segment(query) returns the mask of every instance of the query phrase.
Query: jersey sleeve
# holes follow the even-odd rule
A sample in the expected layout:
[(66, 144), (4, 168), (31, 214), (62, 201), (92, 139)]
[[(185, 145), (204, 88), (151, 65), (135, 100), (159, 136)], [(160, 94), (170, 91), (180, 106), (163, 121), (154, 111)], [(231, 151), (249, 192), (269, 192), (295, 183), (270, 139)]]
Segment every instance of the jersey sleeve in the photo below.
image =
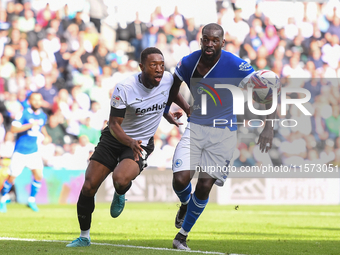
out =
[(185, 69), (186, 68), (182, 65), (183, 57), (178, 63), (176, 66), (175, 71), (175, 73), (180, 80), (183, 81), (184, 81)]
[(24, 123), (25, 116), (24, 112), (22, 112), (18, 113), (15, 117), (16, 118), (12, 121), (12, 125), (16, 127), (21, 127)]
[(251, 76), (254, 71), (253, 67), (247, 62), (246, 61), (238, 57), (234, 60), (238, 70), (235, 72), (238, 78), (240, 78), (240, 83), (239, 81), (238, 87), (243, 88), (248, 82)]
[(126, 93), (122, 85), (121, 84), (117, 84), (111, 97), (111, 99), (110, 103), (111, 107), (118, 109), (125, 109), (127, 106), (127, 98)]

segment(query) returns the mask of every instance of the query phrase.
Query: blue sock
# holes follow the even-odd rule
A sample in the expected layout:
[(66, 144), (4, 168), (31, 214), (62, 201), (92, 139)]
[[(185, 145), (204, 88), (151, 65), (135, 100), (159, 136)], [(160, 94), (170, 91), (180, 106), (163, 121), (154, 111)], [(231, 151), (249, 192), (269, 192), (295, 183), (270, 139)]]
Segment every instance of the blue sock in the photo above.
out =
[(35, 197), (39, 190), (40, 190), (41, 186), (41, 182), (34, 180), (33, 181), (31, 187), (31, 192), (30, 196), (33, 197)]
[(191, 229), (200, 215), (203, 211), (209, 199), (204, 200), (200, 200), (196, 197), (195, 192), (194, 192), (191, 199), (188, 204), (187, 211), (182, 227), (186, 232), (190, 232)]
[(11, 189), (13, 185), (14, 184), (9, 183), (8, 180), (6, 180), (1, 191), (1, 195), (3, 196), (7, 194)]
[(184, 189), (180, 191), (176, 191), (173, 187), (175, 193), (176, 193), (181, 202), (181, 203), (186, 204), (189, 202), (191, 194), (192, 189), (191, 184), (190, 182), (189, 185)]

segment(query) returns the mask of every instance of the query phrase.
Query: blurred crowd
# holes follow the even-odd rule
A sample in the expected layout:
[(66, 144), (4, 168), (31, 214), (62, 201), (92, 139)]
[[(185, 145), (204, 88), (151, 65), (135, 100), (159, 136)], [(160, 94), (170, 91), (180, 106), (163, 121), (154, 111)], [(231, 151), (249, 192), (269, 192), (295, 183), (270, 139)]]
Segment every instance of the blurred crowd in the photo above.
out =
[[(9, 131), (11, 122), (27, 106), (27, 98), (32, 91), (39, 91), (44, 98), (43, 109), (48, 115), (47, 131), (52, 138), (52, 144), (40, 144), (45, 165), (60, 169), (86, 169), (88, 159), (99, 140), (101, 129), (105, 126), (109, 116), (111, 94), (116, 84), (130, 74), (137, 72), (140, 53), (145, 47), (156, 46), (164, 53), (166, 70), (173, 72), (178, 61), (184, 56), (200, 48), (199, 40), (203, 24), (197, 24), (194, 18), (184, 16), (175, 5), (171, 16), (163, 16), (161, 6), (155, 6), (148, 22), (141, 21), (137, 12), (134, 21), (122, 27), (119, 23), (112, 30), (113, 40), (108, 39), (109, 34), (103, 31), (103, 21), (108, 15), (104, 0), (86, 0), (91, 8), (87, 10), (70, 11), (68, 5), (54, 11), (49, 4), (34, 8), (31, 0), (0, 0), (0, 157), (4, 159), (12, 157), (16, 136)], [(254, 1), (254, 12), (247, 18), (242, 15), (243, 9), (237, 0), (217, 0), (216, 5), (217, 22), (224, 28), (226, 43), (225, 49), (249, 61), (255, 70), (271, 69), (281, 77), (282, 85), (286, 87), (305, 88), (311, 92), (311, 100), (304, 105), (313, 115), (307, 117), (295, 106), (288, 106), (287, 115), (281, 115), (279, 106), (278, 113), (280, 119), (295, 119), (298, 124), (294, 127), (284, 127), (281, 123), (275, 123), (275, 137), (269, 155), (260, 153), (255, 141), (262, 129), (247, 125), (249, 119), (261, 119), (248, 111), (239, 121), (245, 120), (246, 126), (240, 125), (234, 165), (254, 165), (262, 163), (285, 164), (301, 164), (305, 162), (340, 163), (340, 140), (339, 136), (340, 118), (339, 104), (340, 98), (338, 79), (340, 75), (340, 14), (340, 8), (330, 1), (323, 3), (305, 2), (303, 19), (288, 18), (283, 25), (275, 24), (264, 12), (267, 2)], [(155, 149), (147, 164), (163, 169), (171, 167), (173, 153), (183, 131), (183, 127), (177, 129), (163, 120), (155, 136)], [(290, 93), (287, 97), (294, 98), (305, 97), (300, 93)], [(188, 90), (183, 86), (181, 91), (188, 100)]]

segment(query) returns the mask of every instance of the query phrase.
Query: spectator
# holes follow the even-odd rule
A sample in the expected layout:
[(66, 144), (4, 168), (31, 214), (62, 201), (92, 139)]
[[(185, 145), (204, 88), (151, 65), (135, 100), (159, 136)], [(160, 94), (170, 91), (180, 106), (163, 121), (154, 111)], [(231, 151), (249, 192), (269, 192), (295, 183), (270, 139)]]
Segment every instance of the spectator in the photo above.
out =
[(311, 79), (305, 82), (303, 87), (308, 90), (309, 90), (311, 94), (311, 98), (309, 101), (310, 103), (314, 103), (314, 101), (317, 95), (319, 95), (321, 92), (321, 87), (322, 85), (320, 80), (319, 71), (314, 70), (312, 73), (312, 75)]
[(257, 19), (259, 19), (261, 21), (263, 28), (262, 26), (263, 30), (265, 27), (264, 27), (266, 22), (266, 18), (261, 9), (261, 5), (260, 7), (259, 4), (256, 4), (255, 6), (255, 10), (254, 14), (253, 14), (249, 17), (248, 22), (249, 26), (251, 26), (252, 25), (254, 20)]
[(92, 53), (93, 50), (98, 43), (99, 39), (98, 33), (96, 29), (94, 24), (91, 22), (90, 22), (86, 24), (85, 29), (83, 36), (83, 39), (84, 47), (86, 47), (86, 44), (87, 40), (90, 44), (91, 48), (92, 49), (87, 51), (91, 53)]
[(334, 139), (339, 136), (340, 121), (339, 106), (337, 105), (333, 105), (332, 110), (332, 116), (326, 119), (326, 125), (329, 131), (329, 137), (330, 139)]
[(103, 40), (100, 37), (98, 43), (95, 47), (93, 51), (93, 55), (94, 55), (100, 67), (103, 68), (107, 63), (107, 57), (109, 52), (105, 45), (104, 44)]
[(175, 6), (174, 13), (169, 16), (169, 19), (173, 19), (174, 20), (174, 24), (176, 29), (182, 29), (187, 30), (187, 22), (184, 16), (178, 10), (178, 6)]
[(226, 39), (228, 42), (232, 42), (236, 47), (236, 49), (239, 49), (239, 46), (244, 42), (245, 38), (249, 33), (250, 29), (249, 30), (249, 26), (242, 18), (242, 9), (238, 7), (235, 11), (235, 16), (233, 20), (226, 27), (226, 32), (227, 34)]
[(323, 64), (323, 62), (321, 58), (321, 50), (318, 48), (314, 48), (316, 49), (311, 49), (310, 52), (310, 57), (309, 55), (308, 60), (313, 62), (315, 66), (316, 69), (321, 68)]
[(38, 91), (42, 96), (43, 97), (43, 101), (42, 106), (44, 110), (49, 111), (52, 109), (52, 104), (53, 106), (54, 99), (58, 92), (57, 88), (53, 85), (53, 78), (51, 74), (46, 74), (45, 77), (45, 84), (42, 88), (38, 89)]
[(258, 30), (257, 32), (256, 29), (259, 28), (262, 30), (263, 29), (259, 26), (253, 26), (251, 27), (250, 28), (249, 33), (245, 38), (243, 46), (246, 53), (250, 60), (255, 60), (257, 56), (257, 53), (256, 53), (258, 49), (262, 44), (259, 34), (263, 33), (262, 32)]
[(106, 107), (105, 104), (109, 103), (108, 100), (109, 102), (108, 90), (102, 86), (102, 76), (97, 76), (96, 79), (96, 85), (92, 87), (89, 94), (91, 101), (100, 102), (100, 104), (102, 107)]
[(56, 13), (52, 11), (51, 10), (49, 4), (50, 3), (47, 3), (44, 9), (40, 10), (37, 14), (37, 21), (43, 28), (47, 27), (49, 21), (55, 18), (56, 17)]
[(330, 42), (334, 39), (332, 39), (333, 35), (337, 36), (339, 41), (340, 39), (340, 18), (338, 16), (334, 15), (333, 19), (328, 29), (326, 34), (325, 35), (325, 39), (329, 42)]
[(79, 31), (79, 27), (75, 24), (73, 23), (69, 25), (64, 33), (64, 38), (65, 36), (68, 46), (68, 51), (73, 52), (77, 51), (78, 50), (80, 46), (79, 41), (79, 37), (78, 35)]
[(337, 35), (332, 35), (330, 38), (330, 43), (325, 44), (322, 48), (322, 60), (328, 64), (331, 68), (336, 69), (338, 66), (340, 59), (340, 52), (339, 39)]
[(288, 18), (288, 23), (284, 28), (286, 38), (289, 38), (287, 39), (292, 40), (298, 35), (299, 31), (297, 26), (293, 17), (289, 17), (291, 18)]
[(30, 50), (33, 47), (37, 47), (39, 41), (45, 38), (46, 36), (45, 30), (42, 29), (42, 25), (40, 23), (36, 22), (33, 31), (29, 31), (27, 34), (27, 39), (29, 46)]
[(277, 34), (277, 32), (274, 26), (270, 25), (266, 27), (265, 33), (261, 38), (262, 41), (264, 46), (265, 46), (268, 51), (268, 54), (271, 55), (274, 51), (278, 44), (280, 40)]
[(5, 125), (3, 116), (1, 112), (0, 113), (0, 143), (4, 142), (5, 137), (6, 133)]
[(14, 151), (15, 143), (15, 137), (13, 133), (8, 131), (9, 132), (6, 132), (5, 136), (3, 141), (0, 141), (0, 158), (11, 158), (12, 155)]
[(196, 37), (199, 32), (195, 25), (195, 22), (194, 18), (189, 18), (187, 19), (186, 36), (187, 40), (189, 43), (189, 45), (191, 41), (195, 41), (196, 39)]
[(163, 15), (160, 6), (157, 6), (152, 14), (151, 25), (155, 27), (162, 28), (163, 28), (166, 23), (167, 23), (166, 19)]
[(7, 17), (6, 21), (9, 22), (11, 22), (15, 16), (15, 6), (14, 1), (9, 1), (7, 2), (6, 11)]
[(54, 53), (54, 54), (56, 61), (57, 67), (59, 71), (65, 79), (66, 77), (67, 66), (69, 62), (70, 56), (71, 58), (71, 54), (68, 50), (68, 47), (67, 42), (65, 38), (61, 38), (60, 41), (60, 50)]
[(256, 162), (252, 156), (252, 155), (248, 150), (248, 146), (244, 143), (240, 143), (236, 152), (235, 151), (236, 155), (239, 154), (239, 155), (235, 160), (233, 164), (235, 167), (246, 166), (250, 166), (255, 165)]
[(165, 62), (165, 69), (169, 71), (177, 65), (177, 61), (176, 60), (173, 56), (173, 51), (171, 47), (167, 42), (167, 39), (165, 34), (163, 33), (159, 33), (157, 39), (157, 43), (155, 47), (156, 47), (161, 50), (162, 54), (163, 52), (164, 59), (168, 60), (166, 61)]
[(21, 34), (19, 30), (17, 29), (13, 29), (11, 32), (9, 45), (15, 50), (15, 51), (19, 49), (19, 43), (21, 36)]
[(14, 93), (10, 93), (12, 94), (9, 94), (8, 100), (5, 101), (5, 105), (8, 112), (8, 115), (13, 119), (14, 119), (22, 112), (23, 108), (19, 101), (17, 99), (17, 95)]
[(86, 136), (91, 144), (96, 145), (98, 144), (101, 132), (99, 132), (101, 131), (91, 127), (90, 122), (91, 124), (91, 119), (92, 118), (88, 117), (85, 119), (85, 123), (80, 125), (78, 138), (80, 139), (81, 136)]
[(31, 70), (32, 70), (33, 66), (32, 54), (30, 49), (27, 47), (29, 46), (27, 41), (25, 38), (21, 38), (19, 42), (19, 48), (16, 53), (15, 55), (16, 59), (17, 57), (21, 57), (25, 58), (26, 62), (26, 66)]
[(130, 35), (129, 41), (131, 44), (135, 49), (134, 54), (134, 58), (135, 60), (139, 60), (142, 49), (142, 41), (143, 37), (147, 30), (147, 28), (146, 24), (139, 19), (139, 14), (140, 13), (136, 12), (136, 17), (134, 21), (130, 23), (129, 23), (127, 28), (129, 32), (129, 37)]
[(50, 136), (52, 140), (52, 143), (56, 145), (63, 146), (65, 142), (64, 143), (64, 138), (66, 134), (64, 127), (59, 123), (57, 115), (52, 114), (49, 117), (47, 125), (45, 127), (47, 132)]
[(103, 0), (89, 0), (90, 6), (90, 12), (89, 14), (90, 18), (90, 22), (94, 23), (95, 26), (99, 34), (100, 32), (101, 34), (101, 20), (107, 17), (108, 15), (107, 8), (105, 5)]
[(71, 23), (77, 25), (78, 29), (78, 31), (85, 31), (85, 24), (83, 20), (82, 19), (82, 12), (80, 11), (78, 11), (75, 16), (74, 19), (71, 20)]
[(7, 79), (8, 79), (14, 75), (15, 73), (15, 66), (9, 61), (9, 57), (3, 55), (0, 60), (0, 77)]
[(91, 105), (90, 116), (90, 127), (100, 131), (104, 128), (108, 120), (109, 116), (110, 112), (109, 114), (110, 109), (108, 109), (102, 108), (101, 104), (99, 102), (93, 101)]
[(18, 24), (20, 32), (22, 32), (26, 33), (30, 31), (33, 31), (35, 26), (35, 21), (36, 23), (34, 16), (33, 11), (28, 9), (24, 11), (24, 16), (20, 17), (19, 16), (18, 23), (20, 24)]

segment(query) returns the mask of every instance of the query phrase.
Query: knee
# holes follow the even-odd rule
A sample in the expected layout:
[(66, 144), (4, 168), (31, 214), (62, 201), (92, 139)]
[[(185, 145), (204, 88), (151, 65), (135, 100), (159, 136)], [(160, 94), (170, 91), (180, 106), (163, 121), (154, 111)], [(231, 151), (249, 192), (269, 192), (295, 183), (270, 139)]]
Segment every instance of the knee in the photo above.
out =
[(188, 185), (190, 181), (190, 178), (187, 178), (187, 176), (183, 174), (184, 172), (185, 171), (181, 172), (174, 173), (173, 178), (173, 187), (176, 191), (180, 191), (186, 188)]
[(116, 190), (122, 189), (129, 185), (131, 181), (131, 180), (124, 175), (125, 174), (120, 173), (116, 172), (118, 173), (113, 172), (112, 176), (113, 180), (113, 183)]
[(41, 180), (42, 182), (43, 176), (43, 171), (41, 170), (35, 170), (33, 173), (34, 178), (35, 180), (40, 182)]
[(203, 179), (199, 179), (196, 186), (195, 193), (197, 198), (203, 200), (204, 200), (208, 199), (210, 191), (212, 187), (213, 183), (210, 182), (210, 181)]
[(82, 192), (85, 196), (90, 197), (96, 196), (95, 195), (98, 189), (99, 185), (95, 184), (91, 179), (85, 179), (85, 181), (82, 188)]

